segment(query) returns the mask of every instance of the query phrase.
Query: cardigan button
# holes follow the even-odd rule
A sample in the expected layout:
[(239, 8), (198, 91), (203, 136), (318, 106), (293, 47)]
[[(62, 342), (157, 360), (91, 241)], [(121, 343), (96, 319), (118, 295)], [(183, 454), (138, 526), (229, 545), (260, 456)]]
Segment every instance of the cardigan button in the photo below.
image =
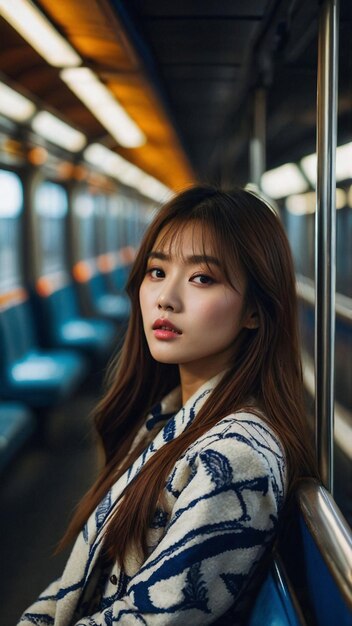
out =
[(114, 574), (110, 576), (110, 581), (113, 585), (117, 585), (117, 579), (116, 574), (115, 576)]

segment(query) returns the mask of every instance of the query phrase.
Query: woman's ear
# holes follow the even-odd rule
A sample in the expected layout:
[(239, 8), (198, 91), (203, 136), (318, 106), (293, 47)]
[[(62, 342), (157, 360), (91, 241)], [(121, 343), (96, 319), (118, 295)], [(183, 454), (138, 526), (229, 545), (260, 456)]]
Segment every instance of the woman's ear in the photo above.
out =
[(251, 311), (246, 315), (243, 327), (249, 329), (254, 329), (258, 328), (259, 324), (259, 320), (257, 311), (255, 310)]

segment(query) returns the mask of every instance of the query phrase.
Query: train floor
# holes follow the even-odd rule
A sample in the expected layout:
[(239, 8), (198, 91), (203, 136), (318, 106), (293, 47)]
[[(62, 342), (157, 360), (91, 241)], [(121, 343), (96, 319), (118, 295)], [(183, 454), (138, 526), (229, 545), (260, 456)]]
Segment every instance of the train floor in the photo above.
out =
[(1, 477), (0, 492), (1, 509), (0, 520), (0, 626), (16, 626), (20, 615), (47, 585), (61, 574), (69, 549), (55, 557), (53, 551), (64, 531), (74, 507), (96, 475), (97, 463), (96, 447), (93, 440), (91, 412), (98, 398), (90, 391), (82, 391), (78, 396), (63, 407), (50, 414), (42, 442), (35, 437)]

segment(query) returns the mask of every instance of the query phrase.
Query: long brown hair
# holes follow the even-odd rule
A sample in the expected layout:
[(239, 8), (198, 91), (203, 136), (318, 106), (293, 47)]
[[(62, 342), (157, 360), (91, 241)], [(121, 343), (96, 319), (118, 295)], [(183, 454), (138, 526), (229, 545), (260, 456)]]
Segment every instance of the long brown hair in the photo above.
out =
[(123, 564), (129, 547), (134, 544), (143, 556), (147, 554), (146, 537), (157, 503), (170, 471), (182, 453), (199, 437), (225, 416), (245, 407), (253, 411), (253, 401), (282, 442), (287, 458), (290, 486), (302, 475), (312, 475), (316, 473), (309, 431), (303, 405), (303, 389), (299, 347), (294, 269), (288, 242), (279, 218), (267, 204), (255, 195), (245, 190), (224, 192), (209, 186), (196, 186), (188, 189), (177, 195), (161, 209), (145, 234), (130, 276), (127, 289), (133, 307), (125, 341), (118, 359), (110, 373), (107, 390), (96, 411), (96, 426), (105, 452), (105, 464), (96, 482), (82, 500), (62, 542), (63, 546), (78, 533), (89, 516), (112, 485), (142, 452), (144, 441), (129, 455), (129, 448), (138, 429), (153, 405), (179, 383), (178, 366), (159, 363), (152, 358), (144, 334), (139, 303), (139, 289), (145, 274), (147, 257), (160, 233), (167, 238), (181, 232), (184, 225), (191, 222), (203, 226), (203, 240), (209, 236), (229, 284), (240, 269), (246, 278), (246, 306), (256, 310), (258, 317), (258, 328), (241, 330), (240, 350), (236, 350), (233, 362), (188, 429), (160, 449), (152, 456), (125, 490), (120, 505), (116, 508), (105, 535), (105, 554)]

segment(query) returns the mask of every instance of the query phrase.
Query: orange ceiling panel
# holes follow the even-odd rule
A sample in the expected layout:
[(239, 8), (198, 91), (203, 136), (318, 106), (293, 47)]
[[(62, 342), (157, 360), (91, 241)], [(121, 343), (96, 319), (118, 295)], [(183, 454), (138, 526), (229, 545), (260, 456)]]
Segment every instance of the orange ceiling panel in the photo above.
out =
[[(57, 3), (50, 0), (40, 0), (39, 4), (59, 30), (64, 34), (82, 58), (83, 64), (92, 68), (115, 95), (125, 109), (146, 135), (147, 141), (144, 146), (132, 149), (123, 149), (110, 139), (109, 145), (123, 156), (163, 182), (173, 188), (179, 188), (194, 181), (194, 174), (178, 139), (176, 133), (161, 101), (148, 79), (142, 59), (139, 59), (122, 25), (106, 0), (87, 0), (83, 2), (76, 0), (61, 0)], [(87, 116), (83, 115), (79, 120), (78, 112), (82, 105), (75, 107), (71, 105), (66, 108), (65, 113), (69, 115), (74, 123), (83, 127)]]
[(52, 2), (52, 0), (40, 0), (40, 4), (52, 21), (57, 24), (61, 31), (68, 39), (78, 52), (83, 56), (85, 61), (91, 60), (95, 63), (127, 70), (137, 70), (138, 62), (131, 46), (129, 46), (123, 32), (118, 25), (115, 16), (108, 3), (104, 1), (87, 0), (83, 2), (79, 0), (60, 0), (60, 2)]

